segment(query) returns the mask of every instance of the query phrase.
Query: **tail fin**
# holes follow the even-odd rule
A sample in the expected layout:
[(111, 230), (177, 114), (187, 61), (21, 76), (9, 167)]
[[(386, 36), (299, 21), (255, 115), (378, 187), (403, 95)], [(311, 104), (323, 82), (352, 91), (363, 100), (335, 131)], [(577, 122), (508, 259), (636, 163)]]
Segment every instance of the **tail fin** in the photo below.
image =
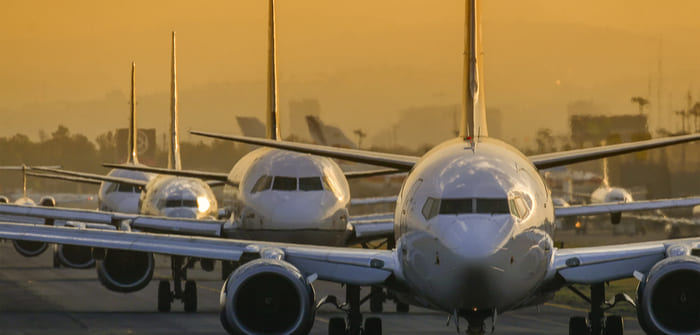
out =
[(27, 196), (27, 166), (24, 164), (21, 165), (22, 169), (23, 187), (23, 197), (26, 198)]
[(275, 9), (274, 0), (269, 0), (269, 1), (268, 52), (267, 103), (267, 113), (266, 136), (268, 139), (281, 140), (279, 125), (278, 100), (277, 93), (277, 75), (276, 52), (276, 46)]
[(176, 36), (175, 31), (172, 32), (171, 61), (171, 91), (170, 112), (171, 121), (168, 160), (168, 169), (182, 170), (180, 152), (178, 112), (176, 70)]
[(127, 159), (127, 163), (138, 164), (137, 146), (137, 142), (138, 134), (136, 126), (136, 106), (135, 97), (135, 63), (132, 61), (131, 82), (130, 111), (130, 118), (129, 131), (128, 146), (129, 154)]
[(478, 138), (482, 136), (488, 136), (482, 78), (480, 74), (483, 68), (481, 63), (481, 37), (480, 14), (480, 0), (465, 0), (465, 33), (463, 91), (462, 116), (459, 135), (462, 139), (466, 140), (470, 138)]

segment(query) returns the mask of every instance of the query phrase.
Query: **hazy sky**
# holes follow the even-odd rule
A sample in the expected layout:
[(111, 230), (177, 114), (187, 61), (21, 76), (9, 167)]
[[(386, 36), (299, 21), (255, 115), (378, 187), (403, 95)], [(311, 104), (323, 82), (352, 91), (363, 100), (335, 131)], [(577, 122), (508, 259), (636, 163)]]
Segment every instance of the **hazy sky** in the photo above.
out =
[[(60, 123), (91, 137), (126, 124), (128, 108), (129, 63), (136, 61), (140, 126), (166, 128), (170, 31), (177, 30), (182, 128), (236, 133), (235, 115), (264, 117), (266, 30), (266, 2), (262, 0), (214, 1), (33, 1), (5, 0), (0, 15), (0, 110), (3, 120), (0, 137), (23, 132), (35, 137), (40, 128), (50, 132)], [(661, 113), (685, 107), (687, 91), (700, 98), (700, 56), (700, 1), (602, 0), (583, 1), (561, 0), (483, 0), (483, 31), (487, 106), (502, 109), (507, 140), (531, 138), (536, 128), (544, 126), (565, 132), (567, 103), (578, 100), (592, 100), (604, 111), (616, 114), (636, 112), (631, 96), (648, 96), (654, 123), (658, 114), (658, 60), (662, 60)], [(397, 111), (413, 106), (460, 104), (464, 3), (457, 0), (367, 0), (345, 1), (311, 0), (278, 0), (278, 47), (281, 107), (284, 114), (290, 100), (311, 97), (320, 100), (323, 119), (349, 131), (362, 127), (371, 135), (397, 119)], [(678, 122), (668, 117), (662, 126), (675, 127)], [(293, 133), (283, 125), (283, 134)]]

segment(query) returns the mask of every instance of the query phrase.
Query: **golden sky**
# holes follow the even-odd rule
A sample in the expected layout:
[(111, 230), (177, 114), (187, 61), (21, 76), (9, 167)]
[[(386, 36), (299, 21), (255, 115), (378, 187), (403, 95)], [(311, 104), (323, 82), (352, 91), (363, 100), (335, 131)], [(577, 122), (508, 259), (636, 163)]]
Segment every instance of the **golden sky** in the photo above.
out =
[[(170, 30), (178, 31), (178, 66), (183, 130), (238, 132), (233, 120), (236, 115), (263, 117), (266, 35), (266, 0), (162, 1), (33, 1), (5, 0), (0, 15), (0, 112), (5, 120), (0, 136), (23, 132), (35, 137), (40, 128), (50, 132), (60, 122), (91, 137), (126, 124), (130, 61), (136, 61), (140, 126), (166, 128)], [(500, 109), (507, 121), (502, 129), (516, 140), (531, 138), (535, 128), (544, 125), (565, 132), (567, 103), (578, 100), (591, 100), (608, 112), (616, 114), (636, 112), (629, 97), (651, 93), (652, 117), (657, 117), (658, 54), (662, 59), (662, 113), (684, 107), (687, 91), (700, 98), (700, 50), (700, 1), (602, 0), (483, 0), (483, 31), (487, 106)], [(320, 99), (323, 119), (349, 131), (361, 127), (373, 134), (397, 119), (397, 111), (413, 106), (460, 104), (461, 59), (463, 32), (463, 0), (367, 0), (345, 1), (311, 0), (278, 0), (278, 47), (281, 105), (283, 114), (290, 100), (311, 97)], [(665, 127), (673, 127), (675, 121), (667, 117)], [(283, 125), (283, 134), (294, 132)]]

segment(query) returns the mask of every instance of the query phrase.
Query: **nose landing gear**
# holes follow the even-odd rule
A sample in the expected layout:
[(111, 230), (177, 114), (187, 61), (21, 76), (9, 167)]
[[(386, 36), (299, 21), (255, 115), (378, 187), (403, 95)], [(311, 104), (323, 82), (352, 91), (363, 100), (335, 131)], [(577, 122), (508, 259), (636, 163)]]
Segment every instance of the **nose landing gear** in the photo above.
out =
[(360, 287), (355, 285), (346, 285), (346, 298), (347, 302), (341, 305), (337, 303), (337, 298), (333, 296), (329, 296), (324, 298), (317, 304), (317, 308), (326, 303), (334, 304), (339, 309), (347, 313), (347, 318), (337, 317), (332, 317), (329, 321), (328, 335), (382, 335), (382, 322), (380, 318), (376, 317), (369, 317), (364, 320), (364, 328), (363, 325), (363, 317), (360, 311), (360, 305), (364, 302), (371, 298), (371, 294), (363, 299), (360, 299)]

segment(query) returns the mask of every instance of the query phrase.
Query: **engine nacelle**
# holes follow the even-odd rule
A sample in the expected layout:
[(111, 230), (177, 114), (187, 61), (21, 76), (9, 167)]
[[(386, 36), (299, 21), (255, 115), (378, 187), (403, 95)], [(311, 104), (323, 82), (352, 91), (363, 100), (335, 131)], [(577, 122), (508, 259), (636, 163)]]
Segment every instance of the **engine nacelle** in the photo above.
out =
[(0, 203), (10, 203), (9, 198), (8, 198), (5, 196), (0, 196)]
[(95, 265), (95, 260), (92, 255), (92, 249), (89, 247), (69, 245), (54, 245), (54, 255), (61, 265), (71, 268), (80, 269), (84, 269), (92, 267)]
[(40, 255), (48, 248), (48, 243), (43, 242), (20, 240), (14, 240), (13, 243), (14, 249), (21, 255), (27, 257), (35, 257)]
[(223, 326), (230, 334), (258, 334), (263, 333), (286, 334), (307, 334), (313, 325), (315, 314), (315, 293), (312, 286), (296, 267), (284, 261), (265, 259), (257, 259), (241, 266), (232, 273), (224, 284), (221, 294), (220, 302), (221, 306), (220, 318)]
[(637, 289), (638, 310), (638, 317), (640, 324), (647, 334), (700, 334), (700, 258), (692, 256), (677, 256), (660, 261), (653, 267)]
[(103, 286), (112, 291), (125, 293), (138, 291), (148, 285), (152, 278), (155, 264), (153, 254), (149, 253), (111, 249), (106, 251), (104, 259), (98, 263), (97, 268), (98, 278)]
[(56, 206), (56, 202), (54, 198), (51, 196), (45, 196), (40, 199), (39, 204), (40, 206), (49, 207), (54, 207)]

